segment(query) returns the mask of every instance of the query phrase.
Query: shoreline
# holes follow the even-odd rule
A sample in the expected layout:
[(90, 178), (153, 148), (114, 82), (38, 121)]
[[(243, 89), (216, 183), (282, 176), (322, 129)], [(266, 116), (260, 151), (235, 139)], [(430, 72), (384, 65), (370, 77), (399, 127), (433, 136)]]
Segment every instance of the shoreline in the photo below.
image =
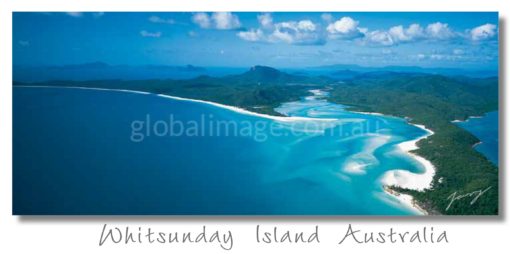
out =
[(46, 88), (56, 88), (79, 89), (88, 90), (107, 91), (122, 92), (156, 96), (175, 100), (193, 102), (205, 104), (214, 106), (233, 111), (241, 114), (260, 117), (277, 121), (283, 122), (306, 121), (324, 121), (328, 122), (337, 121), (337, 119), (323, 118), (294, 117), (286, 116), (275, 116), (259, 113), (253, 112), (239, 107), (227, 105), (209, 101), (181, 97), (163, 94), (159, 94), (148, 92), (134, 90), (122, 89), (97, 88), (91, 87), (67, 86), (49, 86), (27, 85), (21, 85), (17, 86), (12, 87)]
[(385, 115), (381, 113), (374, 112), (370, 112), (356, 111), (352, 111), (350, 112), (356, 113), (370, 115), (380, 116), (393, 117), (389, 115)]
[(337, 121), (337, 119), (323, 118), (314, 118), (290, 116), (275, 116), (259, 113), (253, 112), (239, 107), (222, 104), (203, 100), (186, 98), (168, 95), (162, 94), (153, 94), (160, 97), (175, 99), (173, 100), (187, 101), (201, 103), (211, 105), (222, 108), (226, 109), (242, 114), (260, 117), (274, 120), (283, 122), (302, 121), (325, 121), (329, 122), (333, 121)]
[[(397, 203), (406, 207), (420, 215), (427, 215), (430, 213), (427, 210), (419, 206), (412, 195), (400, 193), (390, 188), (391, 186), (395, 186), (420, 191), (430, 189), (435, 175), (435, 166), (428, 160), (412, 152), (420, 148), (416, 145), (420, 140), (425, 139), (434, 134), (433, 130), (427, 129), (425, 125), (409, 123), (409, 117), (405, 117), (404, 119), (406, 123), (412, 125), (425, 131), (426, 134), (413, 140), (405, 141), (397, 144), (398, 148), (413, 158), (424, 167), (425, 172), (419, 173), (414, 173), (408, 170), (400, 169), (388, 170), (380, 179), (384, 192), (391, 197), (395, 198)], [(352, 111), (348, 110), (349, 112), (384, 117), (392, 117), (401, 118), (395, 116), (374, 112)], [(316, 97), (322, 95), (321, 90), (317, 89), (309, 90), (313, 95), (308, 97)]]
[[(420, 148), (416, 145), (420, 140), (425, 139), (434, 134), (432, 130), (428, 129), (423, 125), (410, 123), (408, 120), (407, 123), (423, 130), (428, 133), (413, 140), (405, 141), (397, 144), (398, 149), (399, 149), (419, 162), (424, 168), (426, 172), (416, 173), (403, 169), (395, 169), (385, 172), (380, 179), (384, 192), (392, 197), (396, 198), (399, 203), (412, 209), (422, 215), (428, 215), (427, 210), (419, 206), (415, 201), (412, 195), (400, 193), (389, 188), (392, 186), (404, 188), (412, 190), (420, 191), (420, 192), (431, 188), (435, 173), (436, 170), (434, 165), (426, 159), (412, 152)], [(373, 112), (351, 111), (357, 113), (371, 115), (389, 117), (381, 113)], [(407, 116), (405, 119), (409, 119)]]
[(477, 119), (482, 118), (486, 115), (481, 115), (483, 116), (470, 116), (468, 117), (464, 120), (460, 120), (456, 119), (450, 122), (455, 123), (467, 122), (471, 119)]
[(401, 193), (391, 189), (387, 186), (383, 186), (384, 192), (389, 195), (397, 199), (398, 200), (397, 202), (404, 205), (409, 207), (412, 210), (416, 212), (419, 216), (429, 215), (429, 212), (425, 209), (419, 206), (412, 195)]
[[(465, 119), (466, 120), (454, 120), (450, 122), (455, 124), (460, 123), (468, 123), (470, 119), (479, 119), (485, 117), (489, 112), (486, 113), (480, 116), (470, 116)], [(484, 142), (477, 137), (476, 137), (479, 141), (471, 146), (472, 149), (477, 149), (475, 148)], [(464, 130), (466, 130), (472, 134), (471, 132), (466, 129)], [(465, 128), (461, 126), (459, 126), (462, 128)]]
[(425, 139), (434, 134), (432, 130), (428, 129), (423, 125), (408, 123), (419, 128), (427, 132), (427, 134), (413, 140), (402, 142), (397, 145), (399, 149), (406, 153), (423, 165), (425, 172), (420, 173), (416, 173), (406, 170), (398, 169), (387, 171), (381, 178), (381, 183), (383, 184), (385, 192), (396, 198), (402, 203), (415, 209), (420, 211), (423, 215), (427, 215), (429, 213), (417, 204), (411, 195), (400, 193), (394, 190), (388, 188), (392, 186), (404, 188), (412, 190), (420, 191), (420, 192), (431, 188), (432, 183), (435, 175), (435, 166), (428, 160), (412, 152), (420, 148), (416, 145), (420, 140)]
[[(380, 180), (382, 184), (384, 192), (390, 196), (396, 198), (399, 203), (415, 211), (421, 215), (429, 215), (428, 211), (417, 204), (412, 195), (401, 193), (391, 189), (389, 187), (393, 186), (405, 188), (418, 191), (423, 191), (431, 188), (436, 169), (432, 163), (426, 159), (412, 152), (420, 148), (416, 145), (420, 140), (425, 139), (434, 134), (432, 130), (428, 129), (423, 125), (410, 123), (408, 120), (407, 123), (423, 130), (428, 133), (413, 140), (406, 141), (396, 144), (398, 148), (419, 162), (424, 168), (426, 172), (420, 173), (414, 173), (410, 171), (402, 169), (398, 169), (390, 170), (384, 173)], [(386, 117), (394, 117), (396, 116), (386, 115), (381, 113), (375, 112), (351, 111), (349, 112)], [(411, 118), (405, 117), (406, 121)]]

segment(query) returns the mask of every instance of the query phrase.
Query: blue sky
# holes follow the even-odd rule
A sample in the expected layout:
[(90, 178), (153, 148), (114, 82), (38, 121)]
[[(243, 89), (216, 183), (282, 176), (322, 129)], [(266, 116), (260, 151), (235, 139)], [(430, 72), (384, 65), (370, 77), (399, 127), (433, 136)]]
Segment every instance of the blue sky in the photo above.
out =
[(159, 13), (114, 13), (85, 12), (81, 13), (40, 13), (13, 13), (13, 63), (18, 65), (54, 65), (75, 64), (98, 61), (116, 65), (121, 64), (137, 65), (148, 64), (246, 67), (258, 64), (279, 67), (303, 67), (336, 64), (355, 64), (367, 66), (408, 65), (427, 67), (454, 67), (484, 69), (498, 68), (498, 13), (333, 13)]

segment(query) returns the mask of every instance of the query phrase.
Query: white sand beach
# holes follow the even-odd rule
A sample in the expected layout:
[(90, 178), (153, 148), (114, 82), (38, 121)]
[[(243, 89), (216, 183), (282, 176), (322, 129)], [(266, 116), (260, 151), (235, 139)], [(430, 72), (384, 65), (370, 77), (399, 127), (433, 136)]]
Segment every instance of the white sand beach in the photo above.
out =
[(140, 94), (149, 95), (152, 93), (146, 92), (133, 90), (121, 89), (116, 89), (98, 88), (88, 87), (68, 86), (53, 86), (25, 85), (14, 86), (16, 87), (20, 87), (39, 88), (52, 88), (71, 89), (76, 89), (89, 90), (108, 91), (124, 92), (129, 93), (133, 93)]
[[(407, 141), (398, 144), (398, 148), (406, 153), (423, 165), (425, 172), (421, 173), (414, 173), (407, 170), (398, 169), (387, 171), (381, 178), (381, 183), (383, 184), (386, 193), (396, 198), (398, 202), (416, 211), (420, 214), (424, 215), (428, 214), (425, 210), (418, 206), (411, 195), (398, 193), (385, 187), (388, 186), (396, 186), (413, 190), (422, 191), (430, 188), (435, 174), (435, 168), (433, 164), (424, 158), (413, 153), (411, 151), (418, 149), (417, 142), (434, 134), (432, 130), (428, 129), (423, 125), (415, 124), (411, 124), (427, 132), (427, 134), (414, 140)], [(381, 116), (390, 116), (375, 112), (351, 111), (353, 112), (363, 114)], [(405, 119), (410, 119), (409, 117), (405, 117)]]
[(382, 113), (372, 112), (367, 112), (357, 111), (353, 111), (351, 112), (357, 113), (369, 115), (383, 116), (387, 116), (389, 115), (380, 114)]
[(241, 114), (250, 115), (283, 122), (304, 121), (310, 121), (331, 122), (336, 121), (339, 119), (327, 118), (317, 118), (301, 117), (275, 116), (253, 112), (241, 108), (203, 100), (193, 99), (167, 95), (163, 94), (156, 94), (142, 91), (122, 89), (93, 88), (91, 87), (67, 86), (39, 86), (23, 85), (18, 87), (47, 88), (55, 88), (78, 89), (91, 90), (106, 91), (123, 92), (140, 94), (149, 95), (155, 95), (160, 97), (172, 99), (177, 100), (194, 102), (206, 104), (215, 106), (234, 111)]
[[(424, 166), (425, 172), (421, 173), (415, 173), (405, 170), (398, 169), (389, 171), (386, 172), (381, 179), (382, 184), (385, 186), (395, 186), (419, 191), (423, 191), (430, 188), (435, 174), (435, 167), (431, 162), (422, 157), (412, 153), (412, 151), (418, 149), (417, 142), (434, 134), (435, 133), (422, 125), (414, 124), (413, 125), (426, 131), (428, 134), (414, 140), (403, 142), (398, 145), (399, 149), (407, 153), (414, 158)], [(403, 203), (420, 210), (421, 211), (425, 211), (416, 205), (413, 199), (410, 195), (406, 195), (392, 191), (388, 191), (385, 187), (386, 192), (400, 200)]]
[(395, 203), (399, 205), (403, 205), (407, 207), (419, 215), (428, 215), (428, 212), (416, 204), (413, 197), (410, 195), (396, 192), (386, 187), (384, 189), (386, 193), (397, 199), (396, 201), (394, 200), (388, 200), (388, 202), (393, 203)]
[(157, 96), (174, 99), (175, 100), (189, 101), (207, 104), (215, 106), (234, 111), (238, 113), (260, 117), (274, 120), (283, 122), (300, 121), (319, 121), (328, 122), (337, 121), (337, 119), (327, 118), (317, 118), (301, 117), (279, 116), (275, 116), (258, 113), (246, 110), (242, 108), (222, 104), (213, 102), (195, 99), (184, 98), (180, 97), (161, 94), (156, 94)]
[(328, 95), (328, 92), (318, 89), (313, 89), (308, 91), (310, 92), (314, 95), (312, 96), (319, 97), (323, 97)]
[(474, 119), (481, 118), (484, 116), (469, 116), (467, 119), (463, 120), (458, 120), (458, 119), (451, 121), (453, 123), (466, 122), (470, 120), (470, 119)]

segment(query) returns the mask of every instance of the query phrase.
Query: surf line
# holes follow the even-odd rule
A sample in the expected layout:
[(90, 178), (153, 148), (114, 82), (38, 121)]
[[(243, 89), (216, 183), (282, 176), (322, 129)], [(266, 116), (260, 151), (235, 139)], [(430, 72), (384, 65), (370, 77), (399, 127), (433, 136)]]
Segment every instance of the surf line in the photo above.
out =
[(227, 105), (209, 101), (181, 97), (164, 94), (159, 94), (148, 92), (134, 90), (122, 89), (99, 88), (91, 87), (70, 86), (66, 86), (28, 85), (17, 85), (16, 87), (39, 88), (56, 88), (79, 89), (88, 90), (107, 91), (120, 92), (133, 93), (147, 95), (153, 95), (164, 98), (176, 100), (200, 103), (215, 106), (242, 114), (247, 115), (255, 116), (282, 122), (308, 121), (331, 122), (338, 121), (338, 119), (330, 118), (320, 118), (285, 116), (276, 116), (253, 112), (239, 107)]
[(99, 246), (103, 246), (107, 243), (116, 244), (192, 244), (216, 244), (225, 250), (231, 250), (233, 246), (233, 236), (232, 231), (228, 230), (223, 232), (219, 230), (213, 230), (211, 231), (204, 225), (200, 231), (194, 231), (180, 232), (176, 231), (172, 232), (154, 230), (150, 227), (138, 227), (133, 229), (128, 226), (120, 228), (121, 227), (112, 227), (104, 223), (99, 240)]

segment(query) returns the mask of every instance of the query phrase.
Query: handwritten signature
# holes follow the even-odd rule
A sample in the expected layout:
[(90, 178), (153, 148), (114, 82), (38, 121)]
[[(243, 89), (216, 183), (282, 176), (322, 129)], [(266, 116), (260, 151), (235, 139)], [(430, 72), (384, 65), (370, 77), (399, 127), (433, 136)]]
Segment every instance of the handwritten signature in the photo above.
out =
[(450, 201), (447, 207), (446, 206), (446, 211), (448, 211), (448, 210), (454, 202), (462, 199), (472, 197), (472, 199), (470, 203), (470, 205), (472, 205), (485, 193), (493, 187), (491, 186), (489, 186), (489, 187), (483, 190), (478, 190), (464, 194), (459, 194), (456, 192), (452, 193), (447, 199)]

